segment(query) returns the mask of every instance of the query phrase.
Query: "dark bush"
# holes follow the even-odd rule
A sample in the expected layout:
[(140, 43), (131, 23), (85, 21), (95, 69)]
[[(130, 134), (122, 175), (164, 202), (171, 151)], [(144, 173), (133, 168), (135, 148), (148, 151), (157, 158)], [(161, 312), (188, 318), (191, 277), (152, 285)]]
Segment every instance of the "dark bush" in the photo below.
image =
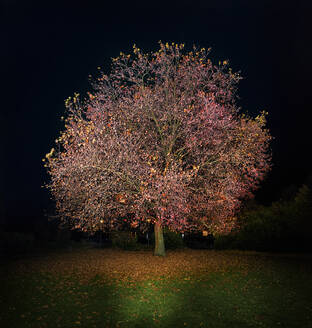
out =
[(165, 229), (164, 232), (164, 237), (165, 245), (166, 249), (174, 249), (183, 248), (183, 246), (184, 246), (182, 237), (180, 233), (177, 233), (168, 229)]
[(294, 199), (288, 201), (282, 200), (271, 204), (271, 206), (253, 206), (242, 211), (239, 216), (240, 229), (227, 236), (216, 236), (215, 248), (220, 249), (237, 249), (263, 251), (312, 251), (312, 245), (310, 241), (310, 237), (312, 226), (312, 195), (311, 191), (307, 186), (303, 185), (298, 191)]
[(237, 244), (237, 239), (235, 234), (230, 234), (226, 235), (220, 235), (216, 236), (214, 244), (214, 248), (218, 250), (229, 249), (233, 249), (238, 248), (238, 246), (234, 244)]
[(116, 231), (118, 232), (113, 232), (111, 235), (112, 246), (118, 248), (126, 250), (138, 250), (139, 246), (137, 242), (137, 235), (133, 233), (125, 231)]
[(203, 236), (201, 231), (199, 232), (197, 232), (187, 233), (184, 238), (184, 242), (187, 247), (195, 249), (208, 249), (209, 247), (208, 242), (208, 238)]

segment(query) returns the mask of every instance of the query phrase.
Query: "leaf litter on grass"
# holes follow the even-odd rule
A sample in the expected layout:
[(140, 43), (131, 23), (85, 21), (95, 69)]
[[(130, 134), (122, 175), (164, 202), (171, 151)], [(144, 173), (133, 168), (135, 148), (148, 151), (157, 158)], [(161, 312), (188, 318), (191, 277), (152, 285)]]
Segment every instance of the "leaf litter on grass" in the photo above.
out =
[[(236, 297), (241, 298), (240, 304), (235, 311), (236, 315), (242, 316), (242, 311), (246, 310), (246, 315), (256, 307), (259, 299), (266, 293), (268, 288), (281, 288), (281, 273), (284, 281), (291, 280), (295, 271), (290, 272), (288, 267), (283, 271), (277, 269), (283, 268), (283, 263), (276, 263), (276, 257), (264, 254), (241, 252), (224, 252), (186, 249), (181, 251), (168, 251), (166, 258), (156, 257), (151, 253), (125, 251), (109, 249), (90, 249), (64, 254), (52, 254), (40, 259), (21, 259), (12, 264), (10, 269), (25, 282), (27, 276), (32, 278), (33, 283), (41, 294), (36, 294), (36, 307), (40, 322), (44, 317), (46, 311), (52, 311), (55, 305), (62, 298), (77, 308), (83, 309), (85, 320), (98, 321), (102, 314), (96, 314), (91, 311), (89, 306), (97, 295), (109, 293), (111, 298), (117, 301), (106, 308), (111, 308), (105, 316), (121, 307), (119, 291), (123, 292), (124, 299), (135, 307), (140, 304), (145, 308), (153, 308), (161, 306), (166, 301), (185, 297), (186, 291), (192, 289), (191, 285), (196, 285), (199, 291), (204, 288), (206, 294), (216, 298), (216, 292), (229, 301)], [(299, 294), (290, 290), (285, 298), (290, 303)], [(160, 316), (155, 316), (155, 320), (159, 320), (166, 310), (161, 307), (163, 312), (156, 311)], [(196, 304), (195, 294), (189, 296), (190, 302)], [(305, 270), (300, 267), (301, 274), (306, 274)], [(81, 318), (76, 317), (76, 321), (83, 322)], [(253, 317), (262, 318), (261, 313)], [(265, 282), (262, 278), (265, 274), (267, 278)], [(132, 318), (139, 316), (137, 311)], [(45, 308), (48, 303), (49, 307)]]
[[(99, 279), (103, 278), (122, 281), (141, 281), (151, 279), (168, 279), (178, 276), (197, 273), (205, 274), (217, 272), (221, 273), (226, 272), (231, 268), (246, 271), (251, 264), (250, 258), (242, 256), (213, 251), (186, 250), (174, 252), (169, 250), (165, 258), (159, 257), (155, 257), (152, 253), (124, 251), (109, 249), (100, 250), (96, 249), (88, 249), (81, 252), (77, 252), (51, 255), (41, 259), (41, 261), (28, 259), (17, 261), (15, 264), (15, 270), (23, 274), (34, 272), (55, 277), (59, 276), (70, 282), (74, 276), (82, 282), (90, 282), (95, 278)], [(260, 261), (252, 264), (258, 265)]]

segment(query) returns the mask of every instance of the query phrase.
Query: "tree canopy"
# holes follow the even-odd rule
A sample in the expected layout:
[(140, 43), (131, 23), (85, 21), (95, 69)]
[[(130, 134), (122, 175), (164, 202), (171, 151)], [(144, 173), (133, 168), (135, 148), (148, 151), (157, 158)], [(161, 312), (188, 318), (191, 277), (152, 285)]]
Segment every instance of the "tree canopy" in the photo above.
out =
[(67, 114), (64, 130), (56, 141), (56, 145), (44, 160), (51, 179), (47, 186), (52, 193), (60, 216), (74, 227), (87, 231), (95, 231), (101, 227), (118, 228), (120, 217), (133, 213), (130, 219), (132, 226), (140, 226), (143, 230), (150, 222), (178, 231), (203, 228), (221, 232), (230, 231), (235, 223), (235, 213), (244, 199), (250, 198), (269, 170), (271, 161), (270, 146), (271, 137), (266, 127), (266, 113), (262, 112), (255, 118), (241, 113), (236, 103), (237, 84), (241, 78), (238, 73), (233, 73), (226, 60), (214, 65), (209, 58), (210, 49), (196, 49), (186, 52), (183, 44), (160, 43), (160, 50), (150, 53), (144, 53), (134, 45), (132, 54), (120, 53), (119, 57), (113, 59), (111, 74), (107, 75), (102, 72), (91, 82), (93, 89), (82, 101), (77, 93), (66, 101)]

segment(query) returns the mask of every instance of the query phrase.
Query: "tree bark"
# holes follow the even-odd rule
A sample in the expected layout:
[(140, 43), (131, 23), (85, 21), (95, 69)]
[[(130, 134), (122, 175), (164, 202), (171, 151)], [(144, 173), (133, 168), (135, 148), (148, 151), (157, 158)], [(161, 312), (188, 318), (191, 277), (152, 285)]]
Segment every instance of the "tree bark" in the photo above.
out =
[(154, 225), (155, 241), (155, 246), (154, 255), (157, 256), (165, 256), (165, 248), (163, 232), (161, 225), (157, 222), (156, 221)]

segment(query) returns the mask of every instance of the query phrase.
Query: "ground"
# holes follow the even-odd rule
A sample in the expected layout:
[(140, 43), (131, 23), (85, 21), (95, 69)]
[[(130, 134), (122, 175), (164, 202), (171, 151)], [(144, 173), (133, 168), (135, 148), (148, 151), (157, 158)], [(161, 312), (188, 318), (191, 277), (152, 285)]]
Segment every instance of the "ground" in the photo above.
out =
[(165, 258), (153, 256), (150, 251), (123, 251), (111, 249), (73, 249), (6, 261), (2, 264), (0, 277), (2, 285), (0, 327), (7, 327), (157, 327), (310, 327), (312, 316), (312, 264), (310, 255), (256, 253), (254, 252), (195, 250), (185, 249), (177, 251), (168, 251)]

